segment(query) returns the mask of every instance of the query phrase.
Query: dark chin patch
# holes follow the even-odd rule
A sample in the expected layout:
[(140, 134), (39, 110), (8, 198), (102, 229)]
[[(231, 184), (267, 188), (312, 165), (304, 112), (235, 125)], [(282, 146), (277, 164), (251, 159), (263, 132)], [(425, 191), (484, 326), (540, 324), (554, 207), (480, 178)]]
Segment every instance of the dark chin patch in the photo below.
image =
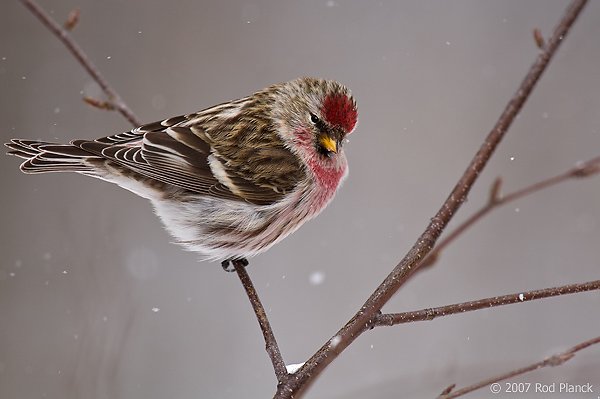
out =
[(317, 142), (315, 145), (316, 152), (323, 156), (327, 158), (331, 157), (332, 153), (332, 152), (328, 150), (319, 143)]

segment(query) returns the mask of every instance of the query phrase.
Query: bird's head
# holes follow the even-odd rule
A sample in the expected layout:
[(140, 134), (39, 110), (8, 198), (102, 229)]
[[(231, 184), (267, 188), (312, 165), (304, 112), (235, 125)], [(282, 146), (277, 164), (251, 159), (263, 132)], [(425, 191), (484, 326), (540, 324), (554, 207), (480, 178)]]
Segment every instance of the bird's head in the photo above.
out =
[(343, 143), (347, 135), (353, 131), (357, 123), (358, 114), (355, 101), (349, 89), (335, 81), (303, 77), (286, 83), (270, 87), (273, 92), (273, 112), (281, 137), (291, 150), (298, 153), (311, 150), (320, 156), (328, 158), (341, 152)]

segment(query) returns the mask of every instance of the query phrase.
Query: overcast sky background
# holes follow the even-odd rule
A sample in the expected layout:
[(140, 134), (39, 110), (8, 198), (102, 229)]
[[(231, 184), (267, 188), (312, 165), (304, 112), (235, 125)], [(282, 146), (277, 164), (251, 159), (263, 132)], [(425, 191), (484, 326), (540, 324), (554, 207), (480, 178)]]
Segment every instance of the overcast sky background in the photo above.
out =
[[(346, 147), (351, 174), (328, 210), (269, 251), (251, 260), (249, 271), (266, 308), (286, 363), (304, 361), (346, 322), (408, 250), (445, 199), (539, 53), (531, 34), (536, 27), (549, 36), (569, 1), (250, 1), (44, 1), (40, 4), (62, 23), (72, 8), (80, 7), (82, 16), (72, 35), (144, 123), (195, 111), (253, 93), (269, 85), (304, 76), (337, 79), (353, 91), (359, 108), (359, 124)], [(0, 155), (2, 239), (0, 243), (0, 398), (271, 398), (277, 385), (257, 323), (237, 277), (173, 244), (147, 201), (108, 183), (73, 174), (23, 175), (18, 169), (19, 159)], [(327, 369), (308, 393), (307, 398), (432, 398), (453, 382), (462, 386), (533, 362), (598, 335), (600, 292), (591, 292), (370, 331), (362, 336)], [(387, 312), (414, 310), (528, 290), (598, 279), (600, 252), (600, 177), (565, 183), (508, 205), (478, 223), (443, 253), (436, 267), (413, 278), (383, 310)], [(449, 229), (484, 205), (493, 179), (503, 176), (505, 194), (566, 170), (577, 162), (600, 155), (600, 3), (590, 2)], [(81, 101), (81, 95), (102, 96), (97, 86), (63, 46), (18, 1), (4, 1), (0, 15), (0, 135), (4, 142), (14, 137), (66, 142), (78, 138), (92, 139), (132, 128), (119, 114), (91, 109)], [(600, 348), (591, 348), (561, 367), (538, 371), (511, 382), (600, 384)], [(471, 397), (498, 397), (485, 389)]]

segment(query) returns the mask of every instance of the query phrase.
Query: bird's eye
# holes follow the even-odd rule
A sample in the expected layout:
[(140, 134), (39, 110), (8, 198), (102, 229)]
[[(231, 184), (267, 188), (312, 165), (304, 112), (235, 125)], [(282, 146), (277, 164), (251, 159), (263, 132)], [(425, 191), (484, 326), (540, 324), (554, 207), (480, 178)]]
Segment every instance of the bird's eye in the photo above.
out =
[(319, 118), (315, 115), (311, 113), (310, 115), (311, 121), (312, 123), (317, 124), (319, 122)]

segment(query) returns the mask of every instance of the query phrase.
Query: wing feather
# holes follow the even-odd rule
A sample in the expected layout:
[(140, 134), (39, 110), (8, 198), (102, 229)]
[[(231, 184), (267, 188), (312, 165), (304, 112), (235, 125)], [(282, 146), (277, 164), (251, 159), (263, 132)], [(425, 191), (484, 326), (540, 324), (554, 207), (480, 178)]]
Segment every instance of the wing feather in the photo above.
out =
[[(260, 205), (270, 204), (282, 198), (284, 194), (296, 185), (298, 178), (290, 180), (289, 176), (298, 170), (298, 162), (288, 149), (277, 139), (273, 142), (273, 135), (269, 134), (258, 146), (251, 146), (246, 140), (244, 148), (236, 145), (235, 134), (226, 135), (232, 140), (226, 140), (223, 134), (211, 134), (207, 128), (217, 128), (210, 124), (210, 118), (203, 120), (198, 118), (198, 114), (191, 114), (141, 126), (131, 131), (101, 138), (93, 141), (76, 140), (71, 143), (75, 148), (113, 161), (121, 166), (152, 179), (198, 193), (220, 198), (251, 202)], [(210, 156), (217, 157), (220, 165), (220, 173), (215, 173), (209, 160)], [(260, 175), (275, 176), (271, 179), (253, 178)], [(222, 133), (223, 124), (216, 129)], [(221, 155), (219, 149), (226, 154)]]
[(68, 145), (16, 139), (6, 145), (11, 149), (10, 154), (27, 159), (21, 166), (23, 170), (29, 173), (52, 171), (71, 171), (94, 174), (94, 170), (108, 160), (123, 168), (157, 181), (197, 193), (214, 197), (248, 202), (259, 205), (271, 204), (281, 199), (286, 193), (295, 188), (306, 173), (298, 157), (285, 147), (262, 106), (245, 98), (231, 103), (218, 105), (198, 113), (179, 116), (141, 126), (131, 131), (92, 140), (74, 140)]

